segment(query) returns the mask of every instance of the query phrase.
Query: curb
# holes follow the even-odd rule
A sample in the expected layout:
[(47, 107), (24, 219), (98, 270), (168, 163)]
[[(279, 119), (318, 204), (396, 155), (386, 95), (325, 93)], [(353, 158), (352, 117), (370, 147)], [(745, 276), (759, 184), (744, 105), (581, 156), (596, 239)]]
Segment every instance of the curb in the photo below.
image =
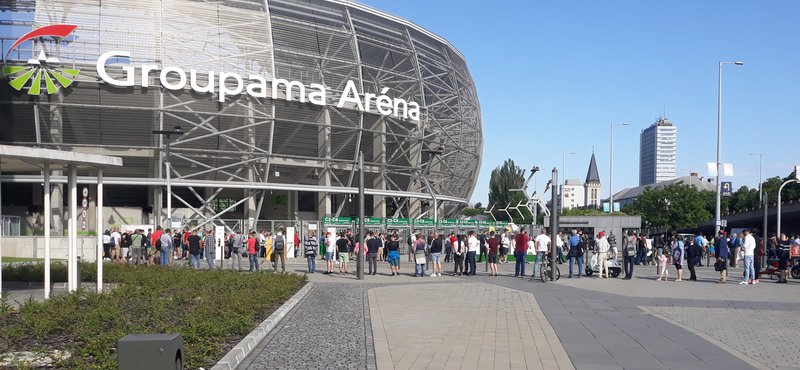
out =
[(297, 293), (288, 300), (279, 308), (243, 339), (216, 364), (210, 370), (234, 370), (255, 348), (292, 308), (297, 305), (311, 289), (314, 284), (309, 282)]

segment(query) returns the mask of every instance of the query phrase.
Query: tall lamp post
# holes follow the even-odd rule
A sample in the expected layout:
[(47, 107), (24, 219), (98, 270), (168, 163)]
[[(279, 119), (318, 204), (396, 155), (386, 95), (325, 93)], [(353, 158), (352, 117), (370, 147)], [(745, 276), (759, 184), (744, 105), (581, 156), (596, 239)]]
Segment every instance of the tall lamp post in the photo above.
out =
[(721, 92), (722, 64), (728, 64), (743, 65), (743, 62), (738, 61), (736, 62), (719, 62), (718, 99), (718, 127), (717, 150), (717, 160), (716, 167), (717, 171), (716, 180), (716, 200), (715, 223), (715, 235), (717, 235), (721, 227), (720, 217), (721, 219), (721, 184), (720, 180), (721, 152)]
[(569, 154), (572, 155), (577, 154), (574, 152), (564, 152), (566, 153), (562, 153), (562, 175), (564, 178), (564, 182), (566, 185), (566, 181), (565, 162), (565, 155)]
[(427, 178), (431, 164), (435, 156), (444, 154), (444, 147), (439, 147), (435, 149), (426, 149), (422, 150), (423, 153), (431, 155), (430, 156), (422, 175), (422, 179), (425, 184), (429, 194), (431, 195), (434, 205), (433, 211), (434, 223), (434, 233), (438, 233), (438, 204), (437, 200), (436, 195), (428, 179)]
[[(172, 228), (172, 218), (171, 195), (171, 184), (170, 151), (171, 135), (181, 136), (184, 133), (181, 126), (174, 126), (172, 130), (156, 130), (152, 131), (153, 134), (166, 136), (166, 158), (165, 162), (166, 174), (167, 202), (167, 226), (163, 228)], [(160, 213), (160, 210), (156, 211)]]
[(614, 126), (619, 125), (628, 125), (628, 123), (612, 123), (611, 126), (611, 139), (610, 162), (610, 172), (609, 195), (610, 193), (609, 202), (609, 209), (612, 214), (614, 212), (613, 193), (613, 137), (613, 130)]
[(763, 179), (763, 154), (761, 153), (750, 153), (748, 154), (752, 156), (757, 155), (759, 156), (760, 164), (759, 169), (759, 202), (762, 202), (763, 194), (762, 181), (763, 183), (762, 177)]

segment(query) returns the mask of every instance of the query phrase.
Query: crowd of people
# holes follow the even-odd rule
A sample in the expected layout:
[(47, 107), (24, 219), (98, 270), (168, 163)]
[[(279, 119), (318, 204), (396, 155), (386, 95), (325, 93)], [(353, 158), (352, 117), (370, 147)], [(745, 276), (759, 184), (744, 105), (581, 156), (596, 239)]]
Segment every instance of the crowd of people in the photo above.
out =
[[(554, 244), (544, 227), (539, 235), (531, 237), (523, 226), (514, 236), (507, 229), (500, 232), (491, 231), (441, 234), (429, 231), (427, 237), (418, 231), (403, 239), (396, 229), (387, 233), (366, 232), (364, 247), (356, 239), (350, 229), (333, 234), (328, 232), (317, 240), (314, 231), (310, 231), (301, 239), (294, 235), (295, 257), (305, 256), (308, 266), (307, 273), (316, 273), (316, 258), (325, 260), (325, 274), (350, 275), (350, 260), (362, 257), (368, 266), (368, 275), (377, 275), (379, 262), (388, 262), (391, 276), (400, 276), (400, 254), (405, 253), (414, 267), (413, 277), (436, 277), (446, 273), (455, 276), (473, 276), (477, 274), (477, 262), (488, 262), (491, 276), (498, 276), (497, 264), (506, 264), (512, 252), (515, 260), (514, 277), (525, 277), (529, 254), (533, 255), (532, 278), (542, 273), (551, 252), (555, 248), (557, 264), (569, 263), (568, 278), (583, 278), (586, 253), (596, 253), (596, 265), (587, 269), (597, 268), (599, 278), (611, 277), (607, 262), (621, 259), (625, 281), (633, 278), (635, 265), (660, 265), (660, 274), (656, 281), (669, 281), (669, 271), (674, 267), (676, 278), (672, 281), (697, 280), (695, 266), (702, 266), (702, 256), (713, 257), (715, 270), (720, 272), (718, 283), (726, 283), (728, 267), (744, 266), (742, 285), (759, 283), (760, 267), (756, 257), (764, 256), (777, 262), (779, 271), (778, 283), (788, 282), (791, 244), (800, 244), (799, 236), (782, 234), (763, 240), (756, 228), (729, 235), (723, 231), (710, 240), (701, 234), (694, 236), (661, 234), (649, 239), (629, 230), (618, 239), (613, 230), (589, 236), (574, 228), (568, 236), (559, 231)], [(218, 240), (213, 230), (200, 230), (141, 229), (120, 231), (118, 226), (104, 232), (104, 259), (112, 262), (168, 266), (171, 260), (188, 260), (192, 268), (201, 268), (201, 260), (205, 259), (208, 269), (214, 269)], [(275, 233), (251, 230), (245, 234), (237, 230), (223, 236), (224, 259), (230, 260), (230, 269), (243, 270), (242, 259), (249, 261), (249, 271), (260, 271), (262, 263), (270, 262), (274, 271), (286, 271), (287, 237), (282, 228)], [(689, 277), (684, 280), (684, 265), (689, 271)], [(447, 272), (443, 272), (443, 263), (451, 265)]]

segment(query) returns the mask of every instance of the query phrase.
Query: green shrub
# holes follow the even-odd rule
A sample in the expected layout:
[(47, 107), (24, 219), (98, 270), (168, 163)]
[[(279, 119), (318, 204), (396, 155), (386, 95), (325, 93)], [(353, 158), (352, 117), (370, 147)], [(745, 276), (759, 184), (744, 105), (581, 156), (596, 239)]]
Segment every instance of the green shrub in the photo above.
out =
[[(178, 267), (133, 267), (129, 265), (107, 264), (104, 269), (104, 281), (121, 284), (110, 293), (98, 294), (83, 288), (71, 294), (55, 295), (45, 302), (26, 301), (20, 308), (20, 314), (0, 314), (0, 353), (38, 348), (68, 350), (73, 356), (57, 365), (64, 368), (85, 368), (116, 369), (116, 352), (109, 349), (116, 347), (117, 340), (128, 334), (139, 333), (182, 333), (186, 353), (185, 360), (189, 368), (210, 367), (225, 354), (225, 348), (245, 335), (307, 282), (303, 275), (259, 272), (246, 274), (224, 270), (195, 270)], [(90, 282), (96, 275), (95, 265), (83, 264), (82, 279)], [(18, 276), (33, 276), (36, 267), (17, 268)]]

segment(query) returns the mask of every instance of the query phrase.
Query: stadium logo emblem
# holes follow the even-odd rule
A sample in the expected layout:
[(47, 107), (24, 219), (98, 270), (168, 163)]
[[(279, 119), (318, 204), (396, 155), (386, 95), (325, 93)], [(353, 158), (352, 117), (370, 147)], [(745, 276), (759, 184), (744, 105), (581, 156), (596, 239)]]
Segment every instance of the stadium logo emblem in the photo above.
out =
[[(28, 66), (3, 66), (3, 74), (11, 78), (10, 85), (19, 91), (31, 81), (28, 90), (28, 95), (39, 95), (44, 88), (48, 94), (56, 93), (61, 86), (65, 88), (72, 84), (73, 80), (80, 72), (76, 69), (67, 69), (55, 68), (61, 62), (55, 57), (46, 57), (44, 49), (40, 49), (38, 58), (28, 60)], [(14, 43), (7, 54), (6, 59), (13, 49), (23, 42), (32, 38), (49, 36), (66, 37), (78, 27), (71, 25), (52, 25), (37, 29), (26, 34)]]

